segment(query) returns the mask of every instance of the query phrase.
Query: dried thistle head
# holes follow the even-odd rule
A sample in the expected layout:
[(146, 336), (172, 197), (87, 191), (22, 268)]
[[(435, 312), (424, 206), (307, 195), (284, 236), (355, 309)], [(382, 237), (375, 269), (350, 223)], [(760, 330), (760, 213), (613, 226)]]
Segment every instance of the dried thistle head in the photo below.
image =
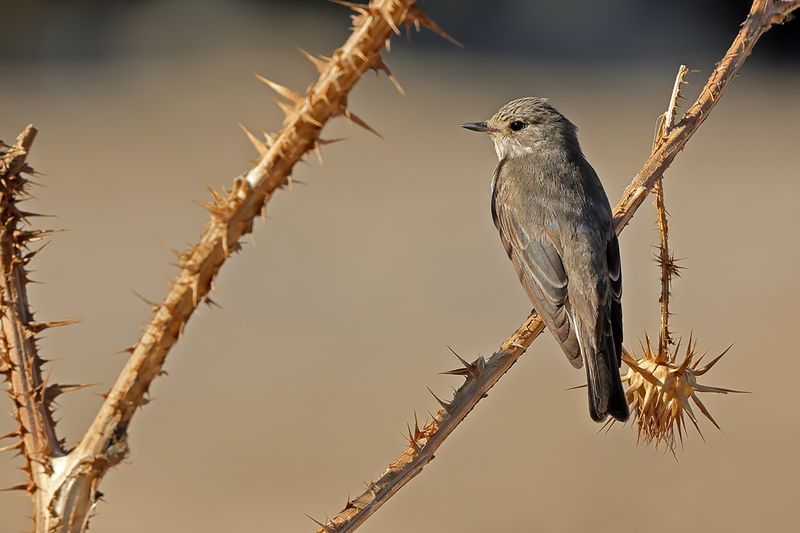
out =
[(693, 402), (713, 425), (721, 431), (720, 427), (698, 396), (702, 392), (726, 394), (745, 392), (731, 389), (707, 386), (698, 383), (697, 378), (707, 373), (728, 351), (730, 347), (704, 366), (699, 367), (708, 350), (696, 358), (696, 341), (690, 337), (682, 361), (677, 361), (680, 348), (680, 340), (671, 353), (659, 350), (654, 352), (647, 336), (642, 346), (642, 355), (638, 358), (623, 349), (623, 360), (629, 368), (621, 380), (627, 385), (626, 396), (637, 425), (639, 441), (657, 446), (663, 444), (675, 454), (676, 432), (682, 448), (684, 434), (687, 428), (686, 417), (690, 420), (703, 439), (703, 435), (691, 404)]

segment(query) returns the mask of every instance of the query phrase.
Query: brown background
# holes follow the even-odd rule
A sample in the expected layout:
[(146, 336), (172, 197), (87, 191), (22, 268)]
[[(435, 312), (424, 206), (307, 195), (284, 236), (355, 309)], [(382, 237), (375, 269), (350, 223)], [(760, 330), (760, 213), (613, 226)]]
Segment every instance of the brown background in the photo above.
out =
[[(488, 183), (495, 159), (489, 140), (459, 129), (460, 122), (483, 119), (512, 97), (544, 94), (580, 127), (583, 147), (614, 201), (648, 154), (655, 118), (666, 104), (682, 53), (659, 61), (571, 61), (428, 46), (416, 38), (409, 44), (398, 38), (387, 60), (409, 93), (401, 98), (384, 79), (367, 76), (351, 95), (352, 108), (383, 133), (385, 141), (336, 120), (325, 133), (348, 141), (325, 148), (325, 164), (298, 165), (294, 190), (279, 192), (243, 253), (224, 266), (214, 297), (224, 309), (201, 308), (153, 389), (154, 402), (138, 414), (131, 428), (131, 457), (102, 484), (103, 498), (92, 532), (312, 531), (314, 525), (303, 515), (330, 516), (402, 451), (405, 422), (436, 407), (425, 386), (444, 394), (460, 380), (435, 374), (455, 365), (447, 344), (468, 358), (492, 352), (531, 309), (495, 234), (488, 212)], [(728, 437), (704, 423), (706, 443), (693, 434), (676, 462), (669, 453), (637, 446), (634, 431), (619, 426), (603, 437), (589, 418), (583, 391), (564, 391), (584, 380), (544, 336), (441, 448), (435, 461), (363, 528), (371, 532), (686, 531), (791, 531), (800, 499), (796, 394), (798, 372), (795, 302), (800, 294), (797, 201), (798, 76), (790, 69), (771, 68), (758, 50), (711, 117), (666, 175), (675, 251), (688, 269), (675, 285), (675, 329), (717, 352), (734, 342), (730, 355), (705, 379), (708, 384), (752, 390), (753, 395), (706, 399)], [(31, 161), (42, 174), (29, 209), (58, 216), (35, 222), (66, 229), (34, 264), (32, 298), (42, 319), (81, 317), (82, 324), (49, 334), (41, 346), (56, 381), (103, 384), (61, 400), (59, 428), (72, 444), (88, 424), (124, 359), (114, 353), (134, 341), (150, 313), (130, 290), (156, 300), (164, 295), (173, 257), (158, 241), (180, 247), (196, 238), (207, 215), (191, 201), (206, 198), (204, 184), (219, 188), (229, 183), (253, 155), (236, 124), (275, 129), (282, 118), (253, 71), (300, 89), (315, 76), (295, 46), (326, 54), (347, 37), (344, 13), (233, 6), (190, 11), (185, 3), (155, 2), (131, 13), (114, 33), (116, 47), (99, 60), (0, 62), (0, 137), (8, 141), (30, 121), (41, 130)], [(630, 345), (657, 327), (657, 271), (651, 259), (656, 236), (651, 206), (639, 212), (621, 240), (625, 275), (625, 329)], [(0, 496), (0, 532), (27, 529), (27, 497), (14, 493)], [(19, 459), (0, 458), (0, 486), (20, 483)], [(733, 35), (735, 24), (708, 48), (716, 55)], [(712, 64), (690, 77), (692, 97)], [(0, 418), (0, 435), (13, 426)]]

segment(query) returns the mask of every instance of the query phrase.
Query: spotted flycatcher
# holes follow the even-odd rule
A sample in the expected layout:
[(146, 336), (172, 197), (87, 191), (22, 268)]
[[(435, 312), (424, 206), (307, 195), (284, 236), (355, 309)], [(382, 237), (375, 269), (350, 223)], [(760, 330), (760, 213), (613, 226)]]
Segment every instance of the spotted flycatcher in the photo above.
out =
[(487, 121), (464, 124), (466, 129), (488, 133), (493, 140), (499, 161), (493, 175), (491, 190), (491, 213), (505, 249), (534, 307), (574, 367), (586, 366), (590, 414), (595, 421), (602, 422), (608, 415), (625, 422), (629, 413), (619, 373), (623, 335), (621, 302), (622, 282), (619, 248), (608, 198), (596, 173), (582, 153), (574, 125), (543, 98), (527, 97), (509, 102)]

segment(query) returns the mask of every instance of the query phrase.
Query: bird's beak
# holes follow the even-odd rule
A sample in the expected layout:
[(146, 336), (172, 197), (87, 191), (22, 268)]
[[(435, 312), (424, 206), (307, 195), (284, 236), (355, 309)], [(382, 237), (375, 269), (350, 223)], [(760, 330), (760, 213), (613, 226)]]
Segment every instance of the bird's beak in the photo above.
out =
[(478, 132), (489, 133), (494, 133), (498, 131), (494, 128), (490, 126), (484, 121), (480, 122), (475, 122), (462, 124), (462, 127), (466, 129)]

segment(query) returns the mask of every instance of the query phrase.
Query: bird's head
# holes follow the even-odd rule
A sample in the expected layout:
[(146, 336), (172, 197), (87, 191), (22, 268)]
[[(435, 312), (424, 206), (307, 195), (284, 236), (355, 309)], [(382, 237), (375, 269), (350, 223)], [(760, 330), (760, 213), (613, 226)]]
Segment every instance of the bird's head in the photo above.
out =
[(490, 134), (494, 142), (497, 154), (499, 159), (512, 158), (532, 153), (545, 145), (563, 146), (565, 144), (577, 144), (576, 127), (552, 106), (546, 98), (524, 97), (510, 102), (501, 107), (490, 119), (480, 122), (466, 123), (461, 126), (467, 129)]

